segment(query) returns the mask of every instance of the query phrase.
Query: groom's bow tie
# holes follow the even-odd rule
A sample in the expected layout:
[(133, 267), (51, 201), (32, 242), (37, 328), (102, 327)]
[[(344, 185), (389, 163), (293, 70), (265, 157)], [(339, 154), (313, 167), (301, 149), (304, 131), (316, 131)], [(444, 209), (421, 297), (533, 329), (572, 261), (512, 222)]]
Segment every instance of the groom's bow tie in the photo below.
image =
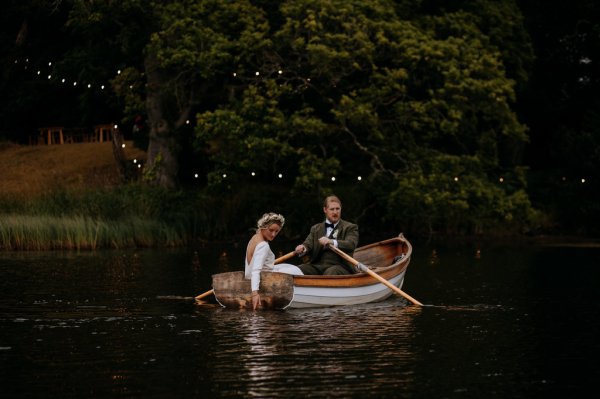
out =
[(334, 228), (335, 225), (331, 223), (325, 222), (325, 226), (326, 230), (328, 228)]

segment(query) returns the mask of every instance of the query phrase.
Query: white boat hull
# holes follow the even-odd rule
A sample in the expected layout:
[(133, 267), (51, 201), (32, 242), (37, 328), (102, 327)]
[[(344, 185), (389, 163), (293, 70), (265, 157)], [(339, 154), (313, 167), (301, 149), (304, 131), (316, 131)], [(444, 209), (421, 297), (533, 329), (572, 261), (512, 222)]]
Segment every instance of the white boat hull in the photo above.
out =
[[(371, 285), (354, 287), (318, 287), (294, 286), (293, 298), (287, 308), (308, 308), (338, 306), (361, 304), (381, 301), (386, 299), (393, 294), (392, 290), (381, 283), (376, 283)], [(394, 285), (401, 289), (404, 279), (406, 270), (389, 280)]]

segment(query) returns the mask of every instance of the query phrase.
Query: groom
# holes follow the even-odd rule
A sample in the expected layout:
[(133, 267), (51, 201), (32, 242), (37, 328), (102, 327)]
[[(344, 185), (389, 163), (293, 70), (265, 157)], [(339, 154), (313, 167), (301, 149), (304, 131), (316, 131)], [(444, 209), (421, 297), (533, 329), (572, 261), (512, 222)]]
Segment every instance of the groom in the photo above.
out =
[(341, 220), (341, 202), (339, 198), (333, 194), (325, 198), (323, 208), (326, 218), (325, 223), (320, 223), (312, 226), (309, 233), (304, 242), (296, 247), (295, 252), (300, 256), (308, 255), (310, 259), (309, 262), (298, 266), (305, 275), (341, 275), (355, 273), (351, 265), (350, 265), (334, 252), (328, 249), (328, 246), (334, 246), (352, 256), (353, 252), (358, 244), (359, 234), (357, 225), (343, 220)]

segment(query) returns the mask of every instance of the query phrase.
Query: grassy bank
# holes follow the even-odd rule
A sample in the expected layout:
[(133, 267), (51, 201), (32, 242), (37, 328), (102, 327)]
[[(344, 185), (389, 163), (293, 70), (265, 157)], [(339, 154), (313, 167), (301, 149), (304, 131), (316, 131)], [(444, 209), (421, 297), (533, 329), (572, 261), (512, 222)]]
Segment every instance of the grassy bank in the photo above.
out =
[[(0, 143), (0, 195), (27, 198), (31, 198), (50, 193), (60, 189), (71, 191), (83, 191), (92, 189), (117, 187), (120, 183), (117, 166), (112, 151), (112, 147), (110, 142), (102, 143), (83, 143), (60, 145), (21, 146), (8, 143)], [(125, 154), (128, 160), (141, 159), (145, 160), (145, 152), (133, 147), (132, 142), (126, 141)]]
[[(207, 193), (197, 189), (169, 191), (136, 183), (121, 184), (110, 143), (94, 143), (42, 146), (21, 146), (0, 143), (0, 167), (4, 172), (0, 178), (0, 249), (10, 250), (84, 249), (139, 247), (163, 247), (189, 245), (201, 241), (227, 238), (246, 241), (248, 233), (262, 213), (271, 210), (284, 213), (289, 220), (281, 236), (295, 238), (306, 229), (307, 221), (319, 218), (321, 214), (317, 202), (313, 204), (304, 198), (289, 198), (289, 193), (282, 187), (264, 186), (236, 187), (229, 193)], [(127, 143), (126, 154), (129, 159), (145, 159), (145, 154)]]
[[(176, 220), (166, 221), (171, 216), (164, 214), (162, 201), (166, 198), (133, 185), (123, 187), (112, 151), (111, 143), (89, 143), (43, 146), (21, 146), (4, 143), (0, 145), (0, 168), (3, 172), (0, 178), (0, 249), (10, 250), (87, 249), (137, 247), (176, 246), (185, 245), (187, 238), (185, 228)], [(126, 142), (125, 153), (129, 161), (145, 159), (145, 153)]]
[[(246, 242), (259, 216), (268, 211), (281, 212), (286, 218), (286, 224), (280, 235), (283, 239), (302, 240), (312, 224), (323, 217), (320, 205), (322, 195), (314, 192), (294, 193), (286, 185), (254, 182), (225, 186), (214, 192), (198, 187), (173, 191), (136, 183), (122, 184), (110, 143), (93, 143), (45, 146), (19, 146), (0, 143), (0, 167), (4, 171), (0, 178), (0, 250), (88, 249), (146, 247), (167, 247), (191, 245), (201, 242), (226, 239), (238, 242)], [(424, 235), (422, 225), (413, 225), (403, 220), (386, 218), (384, 206), (375, 205), (386, 201), (374, 197), (372, 191), (366, 188), (357, 189), (356, 185), (336, 185), (335, 192), (344, 200), (344, 217), (359, 224), (362, 244), (396, 235), (402, 232), (412, 239), (433, 237)], [(510, 225), (491, 225), (483, 234), (498, 238), (516, 234), (520, 226), (518, 221)], [(145, 159), (145, 154), (128, 144), (126, 154), (129, 159)], [(459, 232), (450, 236), (466, 237)]]

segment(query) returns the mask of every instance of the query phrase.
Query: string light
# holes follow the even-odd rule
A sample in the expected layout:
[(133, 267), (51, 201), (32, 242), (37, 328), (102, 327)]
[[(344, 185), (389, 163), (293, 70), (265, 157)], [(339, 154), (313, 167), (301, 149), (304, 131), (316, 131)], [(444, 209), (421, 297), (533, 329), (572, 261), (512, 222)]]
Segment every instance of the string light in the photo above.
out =
[(336, 181), (336, 177), (334, 175), (332, 178), (331, 176), (331, 181), (334, 182)]
[(456, 181), (457, 183), (459, 179), (456, 175), (454, 178), (455, 183)]
[[(72, 85), (76, 86), (79, 84), (84, 84), (88, 88), (92, 88), (92, 86), (96, 86), (100, 87), (103, 91), (106, 87), (105, 83), (101, 85), (99, 84), (79, 82), (76, 82)], [(276, 71), (277, 75), (283, 75), (283, 69), (279, 69)], [(254, 74), (256, 77), (261, 76), (261, 71), (255, 71)], [(22, 62), (18, 59), (15, 59), (14, 62), (15, 65), (18, 65)], [(123, 71), (121, 69), (117, 69), (116, 72), (117, 75), (121, 75)], [(54, 62), (48, 61), (47, 63), (48, 67), (52, 67)], [(236, 72), (232, 72), (233, 77), (239, 77), (239, 74)], [(23, 59), (24, 63), (29, 63), (29, 58)], [(64, 84), (67, 80), (63, 77), (60, 81)], [(38, 69), (37, 74), (40, 75), (44, 72)], [(312, 80), (308, 77), (305, 81), (309, 82)], [(128, 87), (131, 89), (134, 89), (133, 85)], [(27, 66), (24, 67), (27, 69)]]
[(357, 178), (358, 181), (361, 181), (362, 179), (361, 175), (360, 177), (359, 175)]

